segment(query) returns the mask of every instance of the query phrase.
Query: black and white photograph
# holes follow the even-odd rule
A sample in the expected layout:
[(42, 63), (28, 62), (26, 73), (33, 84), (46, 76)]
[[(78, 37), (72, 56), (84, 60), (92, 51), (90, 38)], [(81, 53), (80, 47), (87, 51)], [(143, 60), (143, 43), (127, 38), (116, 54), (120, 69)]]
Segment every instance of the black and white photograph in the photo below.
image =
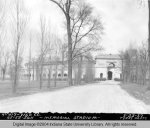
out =
[(125, 113), (150, 114), (150, 0), (0, 0), (0, 113), (18, 112), (21, 113), (70, 113)]

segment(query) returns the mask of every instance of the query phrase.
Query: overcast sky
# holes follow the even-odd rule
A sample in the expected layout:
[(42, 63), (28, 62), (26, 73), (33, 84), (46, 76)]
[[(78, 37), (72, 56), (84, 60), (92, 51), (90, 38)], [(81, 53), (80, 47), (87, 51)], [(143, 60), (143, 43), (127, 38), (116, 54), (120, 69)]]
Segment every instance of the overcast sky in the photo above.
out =
[[(101, 16), (104, 25), (105, 31), (104, 29), (105, 34), (102, 37), (101, 43), (104, 48), (106, 53), (110, 53), (115, 54), (119, 51), (128, 47), (130, 43), (130, 42), (134, 42), (135, 47), (136, 46), (140, 45), (141, 41), (146, 40), (147, 40), (148, 30), (148, 10), (146, 1), (145, 4), (141, 5), (139, 4), (138, 0), (87, 0), (94, 8), (94, 12)], [(65, 29), (64, 26), (64, 16), (60, 9), (54, 4), (48, 0), (25, 0), (25, 3), (30, 13), (30, 26), (32, 27), (33, 31), (38, 29), (40, 15), (45, 15), (46, 17), (50, 22), (52, 27), (52, 31), (56, 32), (63, 37)], [(33, 50), (37, 47), (37, 43), (34, 41), (32, 45)]]

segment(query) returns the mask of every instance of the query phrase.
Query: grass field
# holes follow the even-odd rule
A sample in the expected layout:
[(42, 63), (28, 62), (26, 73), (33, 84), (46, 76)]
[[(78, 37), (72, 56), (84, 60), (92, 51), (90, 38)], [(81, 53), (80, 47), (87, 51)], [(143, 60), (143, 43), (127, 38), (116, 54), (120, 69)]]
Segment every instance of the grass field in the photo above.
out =
[(145, 103), (149, 105), (150, 105), (150, 89), (149, 91), (147, 84), (146, 86), (142, 85), (132, 84), (121, 84), (121, 88), (127, 91), (129, 94), (133, 96), (137, 99), (141, 100)]
[(49, 89), (48, 87), (48, 81), (44, 81), (43, 84), (42, 89), (40, 89), (39, 82), (37, 81), (32, 81), (31, 80), (30, 85), (28, 81), (19, 81), (19, 83), (17, 89), (17, 93), (15, 94), (12, 93), (12, 82), (8, 80), (6, 81), (0, 81), (0, 99), (5, 99), (11, 97), (21, 96), (24, 95), (28, 95), (40, 92), (52, 91), (65, 88), (68, 87), (69, 87), (66, 81), (57, 81), (57, 84), (55, 88), (54, 83), (54, 81), (51, 81), (51, 84)]
[[(11, 81), (7, 80), (5, 81), (0, 81), (0, 100), (12, 97), (16, 97), (25, 95), (29, 95), (41, 92), (55, 91), (56, 90), (63, 89), (69, 87), (67, 83), (67, 81), (57, 81), (57, 84), (55, 88), (54, 83), (54, 81), (51, 81), (51, 84), (49, 89), (48, 87), (48, 81), (44, 81), (43, 84), (42, 89), (40, 89), (39, 82), (37, 81), (31, 81), (29, 85), (28, 81), (20, 81), (17, 88), (17, 93), (15, 94), (12, 93), (12, 85)], [(150, 90), (147, 89), (148, 86), (144, 86), (133, 84), (121, 84), (121, 88), (128, 92), (131, 96), (133, 96), (137, 99), (141, 100), (147, 104), (150, 105)]]

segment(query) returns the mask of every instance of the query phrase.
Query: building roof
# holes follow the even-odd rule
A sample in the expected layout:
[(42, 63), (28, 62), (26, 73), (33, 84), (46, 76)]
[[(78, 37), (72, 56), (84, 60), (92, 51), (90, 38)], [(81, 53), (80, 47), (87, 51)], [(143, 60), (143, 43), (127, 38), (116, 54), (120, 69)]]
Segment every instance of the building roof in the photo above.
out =
[(95, 59), (119, 59), (120, 60), (121, 59), (119, 55), (117, 54), (101, 54), (97, 56), (96, 55)]
[[(47, 60), (42, 64), (45, 65), (62, 65), (66, 64), (64, 65), (68, 64), (68, 61), (66, 60), (63, 61), (59, 60), (55, 61), (57, 60), (50, 60), (52, 61)], [(96, 60), (94, 60), (90, 57), (84, 55), (83, 57), (85, 58), (82, 60), (82, 63), (93, 63), (94, 65), (95, 61)], [(79, 60), (75, 59), (74, 61), (73, 59), (73, 64), (75, 64), (79, 63)], [(38, 60), (37, 59), (34, 63), (38, 64)], [(26, 63), (26, 67), (27, 66), (30, 64), (28, 63)], [(29, 65), (33, 65), (33, 63), (29, 63), (31, 64)]]

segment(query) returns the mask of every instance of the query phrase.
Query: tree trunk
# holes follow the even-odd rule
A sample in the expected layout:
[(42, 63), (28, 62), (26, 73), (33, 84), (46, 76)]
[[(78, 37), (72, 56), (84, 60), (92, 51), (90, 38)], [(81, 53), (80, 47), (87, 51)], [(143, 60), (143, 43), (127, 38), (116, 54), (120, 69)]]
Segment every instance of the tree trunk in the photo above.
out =
[(55, 69), (55, 74), (54, 85), (56, 88), (57, 84), (57, 63)]
[(50, 83), (51, 77), (51, 66), (49, 69), (48, 82), (48, 88), (50, 88), (51, 82)]
[(79, 57), (78, 70), (78, 74), (77, 79), (78, 77), (77, 82), (77, 84), (80, 85), (81, 83), (81, 81), (82, 77), (81, 79), (82, 75), (81, 77), (82, 73), (82, 57), (83, 56)]
[(29, 75), (28, 82), (30, 88), (31, 76), (31, 34), (30, 37), (30, 42), (29, 55)]
[[(17, 84), (18, 78), (18, 56), (16, 54), (15, 59), (15, 65), (14, 78), (13, 89), (13, 93), (16, 93)], [(17, 53), (18, 53), (18, 52), (17, 51)]]
[(42, 89), (43, 81), (43, 63), (41, 63), (40, 66), (40, 89)]
[[(31, 70), (29, 65), (29, 69), (28, 78), (28, 84), (30, 88), (31, 76)], [(30, 66), (30, 63), (29, 64)]]
[(2, 69), (3, 77), (3, 82), (5, 79), (6, 69)]
[(71, 31), (71, 27), (70, 18), (71, 17), (67, 16), (67, 27), (68, 41), (68, 82), (69, 86), (72, 86), (73, 85), (72, 80), (72, 42)]
[(34, 77), (35, 74), (34, 69), (35, 71), (34, 67), (35, 69), (34, 62), (33, 60), (33, 79), (31, 80), (35, 81), (34, 80), (35, 75)]
[(62, 64), (61, 75), (61, 79), (63, 82), (64, 74), (64, 49), (62, 52)]
[(35, 70), (36, 68), (36, 81), (39, 81), (40, 72), (39, 69), (39, 64), (37, 64)]
[(122, 78), (121, 78), (124, 84), (125, 79), (124, 81), (124, 64), (123, 63), (124, 61), (122, 57)]
[(42, 89), (43, 81), (43, 65), (41, 65), (40, 72), (40, 89)]
[(148, 29), (149, 33), (148, 37), (149, 35), (148, 40), (148, 51), (149, 65), (149, 86), (150, 84), (150, 0), (148, 0), (148, 4), (149, 14), (149, 24)]

